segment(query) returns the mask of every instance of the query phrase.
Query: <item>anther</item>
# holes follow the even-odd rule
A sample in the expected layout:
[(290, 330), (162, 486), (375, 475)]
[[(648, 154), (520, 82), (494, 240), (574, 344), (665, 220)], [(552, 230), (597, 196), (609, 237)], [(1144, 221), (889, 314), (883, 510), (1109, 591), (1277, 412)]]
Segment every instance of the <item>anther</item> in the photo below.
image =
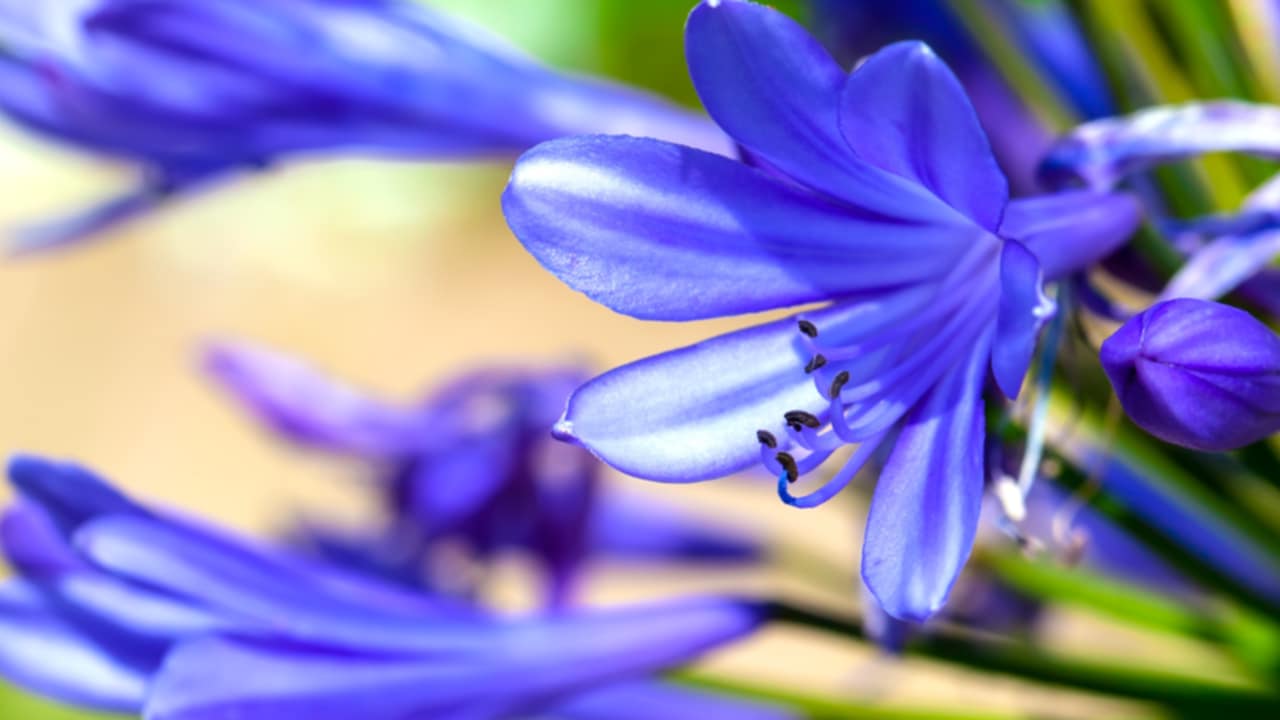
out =
[(778, 452), (775, 458), (785, 471), (788, 482), (793, 483), (797, 481), (799, 476), (799, 472), (797, 464), (793, 456), (786, 452)]
[(811, 322), (807, 320), (802, 319), (798, 321), (799, 330), (805, 335), (811, 338), (816, 338), (818, 335), (818, 331), (815, 325)]
[(820, 428), (822, 424), (820, 420), (814, 415), (805, 411), (797, 410), (785, 412), (784, 417), (788, 424), (797, 429), (801, 426), (807, 427), (815, 429)]
[(805, 373), (808, 374), (813, 372), (820, 368), (824, 367), (827, 363), (827, 359), (821, 354), (817, 354), (811, 358), (804, 368)]
[(833, 380), (829, 392), (829, 396), (832, 400), (838, 398), (843, 386), (848, 383), (850, 379), (850, 375), (848, 371), (840, 371)]
[(776, 448), (778, 443), (776, 437), (770, 432), (766, 430), (758, 430), (756, 436), (759, 442), (763, 445), (771, 449)]

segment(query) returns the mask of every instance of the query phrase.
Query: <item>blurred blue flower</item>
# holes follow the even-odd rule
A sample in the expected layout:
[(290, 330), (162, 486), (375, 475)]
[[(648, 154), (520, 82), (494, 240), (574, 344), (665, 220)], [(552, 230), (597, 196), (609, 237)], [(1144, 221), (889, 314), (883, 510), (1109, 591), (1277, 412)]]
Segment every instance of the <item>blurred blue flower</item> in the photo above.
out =
[(567, 602), (584, 562), (592, 556), (685, 560), (753, 561), (764, 555), (760, 540), (743, 530), (691, 514), (675, 512), (644, 498), (621, 496), (600, 486), (600, 464), (585, 451), (553, 441), (550, 432), (571, 391), (587, 377), (577, 369), (520, 370), (516, 368), (479, 370), (455, 379), (416, 406), (392, 404), (338, 383), (296, 359), (260, 347), (227, 343), (212, 345), (205, 356), (207, 371), (246, 409), (285, 438), (304, 446), (364, 459), (377, 466), (375, 481), (392, 522), (387, 529), (355, 536), (316, 525), (302, 527), (300, 539), (329, 558), (413, 584), (425, 582), (436, 589), (461, 580), (456, 566), (439, 573), (422, 572), (433, 556), (460, 543), (480, 561), (504, 550), (523, 550), (538, 560), (546, 575), (548, 603), (557, 607)]
[[(758, 456), (779, 478), (779, 491), (790, 504), (813, 507), (839, 492), (881, 445), (893, 446), (872, 504), (863, 556), (863, 576), (884, 609), (896, 618), (923, 619), (940, 608), (972, 544), (984, 484), (982, 391), (989, 367), (1005, 395), (1017, 395), (1039, 328), (1052, 309), (1041, 284), (1086, 266), (1124, 241), (1137, 224), (1136, 205), (1126, 196), (1087, 192), (1012, 201), (970, 103), (953, 75), (924, 44), (906, 42), (885, 48), (847, 75), (803, 29), (779, 13), (755, 4), (726, 0), (699, 4), (687, 23), (687, 57), (695, 86), (710, 114), (742, 147), (748, 164), (657, 140), (600, 136), (558, 140), (538, 146), (519, 160), (503, 200), (508, 223), (527, 249), (561, 280), (616, 311), (646, 319), (691, 320), (821, 302), (828, 306), (728, 334), (617, 369), (587, 383), (574, 394), (556, 431), (630, 475), (673, 482), (704, 480), (742, 470)], [(808, 497), (792, 498), (787, 486), (851, 443), (859, 448), (830, 482)]]
[(28, 688), (72, 704), (169, 720), (230, 716), (241, 718), (497, 718), (549, 710), (564, 718), (600, 718), (600, 708), (619, 703), (615, 717), (696, 717), (686, 711), (694, 708), (718, 718), (788, 718), (781, 710), (662, 685), (652, 675), (752, 633), (765, 618), (763, 606), (747, 601), (714, 597), (680, 599), (632, 607), (500, 620), (475, 609), (344, 573), (177, 514), (136, 504), (89, 471), (73, 465), (20, 456), (10, 463), (9, 475), (24, 501), (9, 513), (26, 532), (4, 535), (8, 557), (40, 554), (53, 545), (75, 561), (69, 566), (25, 574), (0, 586), (0, 674)]
[(552, 71), (479, 29), (409, 0), (110, 0), (40, 3), (0, 1), (0, 111), (32, 130), (80, 148), (137, 163), (145, 176), (137, 190), (79, 215), (28, 230), (19, 237), (18, 250), (38, 249), (73, 241), (151, 209), (179, 193), (299, 154), (351, 149), (417, 159), (510, 157), (543, 140), (586, 132), (616, 132), (658, 136), (720, 150), (728, 147), (722, 135), (706, 119), (634, 90)]
[(1280, 339), (1270, 329), (1247, 312), (1219, 303), (1190, 299), (1179, 299), (1158, 303), (1128, 321), (1101, 345), (1100, 360), (1126, 413), (1143, 429), (1167, 442), (1203, 451), (1218, 452), (1239, 448), (1280, 431)]
[[(1162, 164), (1219, 152), (1237, 152), (1280, 158), (1280, 107), (1222, 100), (1149, 108), (1129, 115), (1102, 119), (1078, 127), (1058, 141), (1044, 159), (1041, 173), (1048, 183), (1059, 187), (1081, 183), (1097, 190), (1110, 189), (1132, 176)], [(1239, 288), (1250, 300), (1272, 312), (1280, 312), (1280, 273), (1268, 266), (1280, 250), (1280, 175), (1253, 190), (1237, 212), (1180, 220), (1157, 218), (1158, 225), (1174, 240), (1175, 246), (1189, 255), (1187, 262), (1162, 290), (1161, 297), (1215, 300)]]

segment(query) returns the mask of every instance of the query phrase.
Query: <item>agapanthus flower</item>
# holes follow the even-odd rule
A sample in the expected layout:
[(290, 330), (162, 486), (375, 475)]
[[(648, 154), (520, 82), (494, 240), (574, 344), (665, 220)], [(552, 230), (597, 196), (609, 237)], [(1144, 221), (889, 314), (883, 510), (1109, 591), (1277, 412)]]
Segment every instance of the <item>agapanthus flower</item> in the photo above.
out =
[[(838, 493), (881, 446), (891, 448), (872, 504), (863, 552), (863, 578), (884, 609), (896, 618), (923, 619), (940, 608), (973, 542), (984, 483), (982, 391), (989, 371), (1007, 396), (1017, 395), (1041, 325), (1051, 311), (1042, 283), (1071, 273), (1113, 250), (1136, 226), (1136, 205), (1126, 196), (1085, 191), (1013, 201), (972, 108), (954, 76), (926, 45), (910, 42), (888, 46), (847, 74), (798, 24), (764, 6), (727, 0), (701, 3), (690, 16), (685, 40), (691, 76), (707, 111), (743, 149), (745, 163), (657, 140), (610, 136), (579, 137), (542, 144), (519, 160), (503, 200), (508, 224), (530, 252), (563, 281), (616, 311), (649, 320), (691, 320), (817, 303), (826, 305), (618, 368), (585, 384), (572, 397), (556, 432), (631, 475), (672, 482), (704, 480), (743, 470), (758, 458), (780, 478), (779, 491), (790, 504), (811, 507)], [(828, 483), (805, 497), (793, 497), (788, 486), (849, 444), (858, 449)]]
[(1217, 303), (1191, 299), (1179, 299), (1158, 303), (1128, 321), (1102, 344), (1100, 360), (1120, 401), (1129, 417), (1146, 431), (1165, 441), (1195, 449), (1214, 452), (1230, 450), (1255, 442), (1280, 430), (1280, 340), (1271, 329), (1243, 310)]
[[(1098, 190), (1113, 188), (1129, 177), (1162, 164), (1220, 152), (1235, 152), (1280, 158), (1280, 108), (1237, 101), (1222, 100), (1146, 109), (1129, 115), (1102, 119), (1078, 127), (1058, 141), (1045, 158), (1041, 171), (1047, 182), (1058, 187), (1079, 182)], [(1163, 289), (1162, 299), (1189, 298), (1215, 300), (1240, 287), (1251, 301), (1273, 311), (1280, 307), (1280, 274), (1268, 267), (1280, 248), (1280, 177), (1269, 180), (1246, 197), (1239, 210), (1228, 214), (1162, 222), (1180, 248), (1189, 255), (1188, 261)]]
[(463, 374), (416, 404), (391, 403), (333, 380), (298, 359), (245, 343), (212, 344), (205, 355), (207, 371), (247, 410), (286, 439), (308, 448), (360, 458), (373, 464), (374, 481), (390, 519), (386, 527), (358, 538), (314, 524), (302, 529), (303, 541), (330, 557), (392, 577), (440, 588), (443, 582), (458, 582), (456, 566), (445, 579), (422, 573), (438, 550), (454, 551), (459, 544), (481, 562), (506, 549), (530, 553), (545, 570), (548, 603), (558, 606), (567, 602), (583, 564), (591, 555), (676, 560), (751, 561), (763, 557), (762, 543), (747, 531), (615, 492), (601, 485), (600, 464), (584, 450), (553, 441), (550, 432), (572, 390), (588, 376), (578, 368), (489, 368)]
[(88, 470), (69, 464), (22, 456), (10, 462), (9, 475), (24, 501), (8, 514), (24, 531), (3, 536), (9, 557), (57, 552), (71, 560), (60, 567), (18, 565), (24, 575), (0, 586), (0, 671), (6, 678), (53, 698), (90, 708), (136, 713), (158, 720), (191, 720), (210, 717), (267, 718), (497, 718), (551, 711), (564, 718), (598, 718), (600, 706), (617, 703), (618, 717), (685, 717), (682, 707), (699, 708), (715, 717), (784, 718), (783, 711), (665, 685), (651, 676), (753, 632), (765, 617), (760, 604), (736, 599), (700, 597), (542, 617), (499, 619), (479, 610), (352, 575), (178, 514), (137, 504)]
[(409, 0), (332, 1), (328, 0), (78, 0), (72, 2), (0, 2), (0, 111), (30, 129), (73, 146), (137, 163), (143, 176), (139, 189), (77, 216), (30, 229), (19, 238), (19, 249), (34, 249), (75, 240), (154, 207), (181, 192), (301, 154), (348, 149), (418, 159), (510, 157), (541, 141), (582, 132), (625, 132), (665, 137), (721, 149), (726, 143), (709, 121), (650, 96), (620, 86), (554, 72), (483, 30)]
[[(890, 42), (918, 39), (929, 44), (954, 72), (971, 100), (1003, 171), (1016, 191), (1028, 192), (1039, 189), (1035, 176), (1041, 158), (1060, 129), (1049, 126), (1030, 102), (1015, 91), (989, 56), (971, 27), (967, 27), (953, 6), (944, 0), (810, 0), (815, 33), (846, 67)], [(1046, 85), (1046, 91), (1078, 118), (1095, 118), (1113, 113), (1107, 85), (1078, 24), (1062, 1), (1028, 3), (1015, 0), (971, 3), (967, 9), (985, 25), (984, 31), (1005, 36), (1019, 52), (1019, 57)]]

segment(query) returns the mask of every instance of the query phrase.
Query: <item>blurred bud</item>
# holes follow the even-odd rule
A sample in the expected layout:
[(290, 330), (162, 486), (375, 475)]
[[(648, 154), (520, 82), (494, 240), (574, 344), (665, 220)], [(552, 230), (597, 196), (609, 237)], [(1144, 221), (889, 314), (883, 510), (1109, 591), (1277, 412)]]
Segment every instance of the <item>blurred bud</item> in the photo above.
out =
[(1205, 451), (1225, 451), (1252, 443), (1280, 429), (1280, 340), (1271, 330), (1248, 313), (1232, 307), (1202, 300), (1178, 299), (1157, 304), (1126, 322), (1101, 348), (1101, 362), (1127, 414), (1146, 431), (1170, 443)]

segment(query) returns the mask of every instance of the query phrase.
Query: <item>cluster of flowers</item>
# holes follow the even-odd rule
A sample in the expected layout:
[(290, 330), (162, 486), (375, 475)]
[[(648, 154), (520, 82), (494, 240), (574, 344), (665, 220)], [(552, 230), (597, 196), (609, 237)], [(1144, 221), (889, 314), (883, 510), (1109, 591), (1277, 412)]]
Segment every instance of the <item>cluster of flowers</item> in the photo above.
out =
[[(1047, 400), (1064, 315), (1086, 313), (1114, 329), (1097, 356), (1128, 418), (1161, 441), (1200, 451), (1233, 451), (1280, 430), (1280, 338), (1248, 312), (1215, 301), (1234, 290), (1269, 309), (1277, 286), (1267, 268), (1280, 238), (1280, 182), (1262, 185), (1237, 213), (1171, 221), (1125, 180), (1156, 165), (1219, 150), (1280, 156), (1280, 109), (1227, 100), (1114, 115), (1086, 48), (1057, 4), (994, 3), (1013, 36), (1083, 117), (1098, 117), (1055, 140), (964, 39), (919, 19), (938, 16), (934, 2), (813, 2), (818, 28), (856, 67), (850, 72), (798, 23), (765, 6), (738, 0), (703, 0), (687, 19), (686, 62), (708, 119), (628, 88), (551, 71), (475, 28), (406, 0), (3, 0), (0, 4), (0, 110), (31, 130), (138, 165), (143, 183), (126, 197), (19, 233), (16, 250), (28, 252), (85, 240), (182, 194), (301, 155), (354, 149), (413, 159), (519, 156), (500, 205), (515, 238), (559, 280), (617, 312), (648, 320), (687, 321), (796, 307), (799, 311), (587, 378), (581, 370), (496, 369), (465, 376), (416, 406), (391, 406), (323, 377), (300, 362), (262, 349), (222, 344), (209, 350), (207, 370), (259, 419), (298, 444), (369, 460), (388, 509), (386, 526), (361, 534), (308, 524), (287, 544), (267, 545), (131, 500), (81, 467), (21, 457), (8, 470), (20, 498), (3, 520), (3, 547), (18, 575), (0, 594), (0, 673), (39, 692), (84, 705), (167, 719), (219, 717), (499, 717), (550, 710), (563, 717), (788, 717), (785, 710), (676, 688), (657, 674), (750, 633), (771, 617), (769, 604), (725, 597), (685, 599), (627, 609), (586, 610), (572, 604), (574, 584), (592, 554), (753, 561), (764, 553), (752, 535), (608, 493), (599, 483), (596, 458), (630, 476), (677, 484), (719, 478), (763, 464), (784, 503), (808, 509), (831, 499), (868, 467), (878, 475), (862, 550), (862, 581), (886, 623), (920, 623), (942, 611), (973, 548), (986, 495), (1024, 535), (1034, 496), (1028, 477), (1012, 483), (1003, 440), (988, 432), (988, 398)], [(457, 566), (434, 573), (436, 554), (461, 546), (478, 563), (509, 547), (531, 553), (546, 573), (546, 611), (513, 620), (485, 611)], [(1087, 273), (1123, 252), (1143, 220), (1176, 228), (1189, 259), (1137, 313), (1102, 295)], [(1150, 496), (1137, 504), (1193, 536), (1179, 540), (1279, 607), (1280, 572), (1226, 528), (1209, 526), (1184, 505)], [(1119, 493), (1152, 493), (1120, 465), (1103, 478)], [(1045, 427), (1031, 421), (1024, 464), (1035, 476)], [(1064, 456), (1106, 453), (1074, 437), (1057, 448)], [(1038, 352), (1044, 361), (1033, 388), (1023, 385)], [(812, 473), (824, 481), (804, 495), (794, 489)]]

